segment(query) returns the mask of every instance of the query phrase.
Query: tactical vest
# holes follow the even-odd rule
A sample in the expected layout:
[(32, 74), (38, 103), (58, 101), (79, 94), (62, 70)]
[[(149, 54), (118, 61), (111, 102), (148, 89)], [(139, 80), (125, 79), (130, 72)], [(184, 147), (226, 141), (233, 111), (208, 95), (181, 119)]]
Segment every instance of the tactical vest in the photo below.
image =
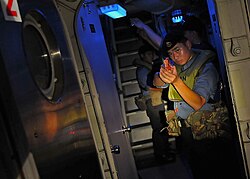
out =
[[(177, 72), (179, 76), (187, 86), (191, 89), (193, 89), (196, 78), (199, 74), (198, 74), (202, 66), (207, 62), (214, 59), (215, 57), (215, 53), (211, 51), (207, 50), (194, 50), (195, 54), (192, 64), (186, 69), (182, 71), (182, 67), (184, 67), (180, 65), (176, 65)], [(169, 87), (169, 91), (168, 96), (169, 100), (174, 101), (183, 101), (182, 97), (181, 97), (172, 84), (170, 84)]]

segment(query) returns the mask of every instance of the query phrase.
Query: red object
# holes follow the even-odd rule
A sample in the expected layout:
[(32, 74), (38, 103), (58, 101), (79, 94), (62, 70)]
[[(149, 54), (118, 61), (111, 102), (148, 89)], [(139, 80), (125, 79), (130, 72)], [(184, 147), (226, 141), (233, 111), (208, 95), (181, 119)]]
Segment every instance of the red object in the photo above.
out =
[(11, 9), (13, 4), (13, 0), (9, 0), (7, 6), (7, 14), (10, 16), (17, 16), (17, 12)]
[(172, 66), (171, 68), (168, 56), (166, 59), (165, 57), (164, 64), (166, 69), (168, 70), (172, 70)]

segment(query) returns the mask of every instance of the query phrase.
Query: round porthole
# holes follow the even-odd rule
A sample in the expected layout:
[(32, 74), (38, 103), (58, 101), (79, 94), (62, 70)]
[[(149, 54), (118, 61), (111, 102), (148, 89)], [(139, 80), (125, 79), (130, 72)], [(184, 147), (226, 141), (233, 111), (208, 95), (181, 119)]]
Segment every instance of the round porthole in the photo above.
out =
[(59, 101), (62, 94), (63, 88), (63, 66), (62, 61), (61, 54), (59, 49), (53, 32), (43, 16), (40, 12), (32, 11), (26, 15), (24, 19), (23, 28), (23, 41), (27, 62), (33, 79), (40, 91), (49, 101), (54, 103)]

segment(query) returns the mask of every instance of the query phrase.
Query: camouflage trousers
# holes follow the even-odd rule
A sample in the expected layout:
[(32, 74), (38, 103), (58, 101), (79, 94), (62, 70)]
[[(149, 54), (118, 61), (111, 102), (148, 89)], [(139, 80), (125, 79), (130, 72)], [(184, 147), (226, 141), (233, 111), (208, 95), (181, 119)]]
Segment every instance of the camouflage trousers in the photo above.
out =
[[(219, 137), (224, 138), (230, 138), (230, 128), (228, 111), (226, 106), (219, 102), (213, 105), (214, 109), (214, 110), (210, 111), (206, 110), (201, 110), (193, 112), (189, 115), (187, 119), (180, 122), (180, 121), (173, 111), (168, 111), (166, 112), (168, 127), (167, 126), (168, 132), (168, 134), (172, 136), (177, 136), (181, 135), (181, 131), (180, 128), (185, 126), (186, 127), (190, 127), (193, 135), (194, 140), (210, 139), (214, 139)], [(184, 121), (185, 125), (182, 125)]]
[(213, 111), (202, 110), (196, 111), (190, 114), (186, 120), (187, 126), (190, 126), (192, 131), (193, 137), (196, 140), (209, 139), (214, 139), (219, 137), (223, 138), (227, 138), (230, 137), (230, 128), (228, 111), (227, 107), (220, 102), (217, 103), (213, 105), (214, 109)]

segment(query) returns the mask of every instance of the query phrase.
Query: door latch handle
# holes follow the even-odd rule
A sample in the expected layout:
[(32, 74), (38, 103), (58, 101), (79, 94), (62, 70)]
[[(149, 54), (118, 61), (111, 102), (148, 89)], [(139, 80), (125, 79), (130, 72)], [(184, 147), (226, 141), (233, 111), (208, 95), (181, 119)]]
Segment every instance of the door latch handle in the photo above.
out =
[(233, 56), (237, 56), (241, 54), (241, 48), (237, 39), (233, 38), (231, 38), (231, 53)]
[(115, 146), (111, 146), (111, 153), (118, 154), (120, 154), (120, 146), (118, 145), (113, 145)]
[(122, 126), (122, 130), (123, 134), (126, 132), (131, 132), (131, 126), (127, 126), (126, 128), (126, 126)]

